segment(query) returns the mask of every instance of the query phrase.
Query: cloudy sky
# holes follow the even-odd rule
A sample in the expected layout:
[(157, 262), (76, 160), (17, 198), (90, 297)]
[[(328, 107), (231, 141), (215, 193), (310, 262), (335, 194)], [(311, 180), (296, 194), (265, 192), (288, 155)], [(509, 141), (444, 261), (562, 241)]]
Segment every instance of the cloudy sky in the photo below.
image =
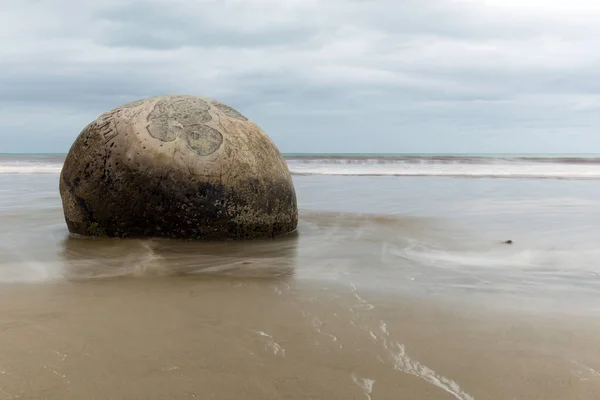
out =
[(3, 0), (0, 15), (0, 139), (0, 152), (66, 152), (80, 130), (102, 112), (135, 99), (162, 94), (179, 93), (213, 97), (234, 107), (263, 127), (284, 152), (600, 152), (600, 3), (596, 0), (95, 0)]

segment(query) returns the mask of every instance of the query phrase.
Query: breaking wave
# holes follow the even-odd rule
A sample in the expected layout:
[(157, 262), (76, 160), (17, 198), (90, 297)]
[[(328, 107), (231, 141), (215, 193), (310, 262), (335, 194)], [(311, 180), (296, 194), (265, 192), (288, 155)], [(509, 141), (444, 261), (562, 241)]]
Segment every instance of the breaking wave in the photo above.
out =
[[(370, 155), (358, 156), (336, 155), (297, 155), (285, 157), (292, 175), (366, 176), (426, 176), (480, 178), (525, 178), (548, 179), (600, 179), (600, 156), (497, 156), (421, 155)], [(33, 156), (0, 156), (0, 174), (56, 174), (60, 173), (65, 156)]]
[(312, 156), (287, 158), (290, 171), (295, 175), (330, 175), (353, 176), (438, 176), (476, 178), (527, 178), (550, 179), (600, 179), (600, 157), (508, 157), (476, 156), (455, 156), (432, 155), (428, 156), (338, 156), (318, 157)]
[(64, 156), (58, 155), (0, 155), (0, 174), (57, 174), (61, 172), (62, 167), (64, 160)]

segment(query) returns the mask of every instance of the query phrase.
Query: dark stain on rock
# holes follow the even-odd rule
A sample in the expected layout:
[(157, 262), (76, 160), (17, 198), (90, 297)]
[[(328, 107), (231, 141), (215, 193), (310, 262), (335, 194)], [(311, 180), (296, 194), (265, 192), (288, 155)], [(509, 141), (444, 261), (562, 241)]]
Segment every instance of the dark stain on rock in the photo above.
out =
[[(155, 236), (160, 237), (206, 239), (246, 239), (277, 236), (295, 230), (298, 221), (295, 190), (287, 181), (264, 184), (257, 180), (248, 182), (237, 190), (226, 189), (223, 185), (192, 180), (185, 184), (166, 176), (149, 176), (140, 171), (119, 169), (101, 179), (98, 184), (92, 184), (95, 180), (87, 178), (71, 181), (66, 174), (61, 178), (61, 184), (70, 189), (84, 218), (80, 223), (67, 219), (69, 230), (74, 233), (90, 236), (131, 237)], [(264, 201), (267, 196), (278, 201)], [(128, 197), (121, 194), (128, 193)]]

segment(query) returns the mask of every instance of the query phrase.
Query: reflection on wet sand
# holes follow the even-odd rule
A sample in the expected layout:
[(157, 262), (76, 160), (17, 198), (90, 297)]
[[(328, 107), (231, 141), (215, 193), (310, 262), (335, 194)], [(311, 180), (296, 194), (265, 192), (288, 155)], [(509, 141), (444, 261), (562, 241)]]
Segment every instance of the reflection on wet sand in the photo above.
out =
[(266, 240), (211, 242), (184, 241), (161, 239), (118, 239), (90, 238), (68, 235), (62, 243), (63, 249), (60, 254), (65, 260), (64, 277), (69, 280), (76, 280), (144, 276), (226, 276), (242, 278), (279, 278), (293, 275), (295, 266), (298, 240), (298, 232), (272, 239)]

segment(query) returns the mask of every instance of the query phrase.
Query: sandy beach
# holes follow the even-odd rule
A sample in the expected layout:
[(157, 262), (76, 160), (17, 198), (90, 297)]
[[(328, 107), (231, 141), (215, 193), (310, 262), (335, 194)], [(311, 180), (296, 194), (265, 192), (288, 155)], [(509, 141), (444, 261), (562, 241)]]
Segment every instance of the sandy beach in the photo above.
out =
[(205, 242), (146, 239), (88, 239), (67, 234), (56, 186), (55, 172), (0, 175), (0, 359), (0, 399), (456, 399), (595, 399), (600, 397), (599, 280), (596, 224), (600, 187), (596, 181), (370, 177), (294, 176), (301, 208), (299, 229), (293, 234), (273, 240)]
[(0, 389), (3, 398), (36, 399), (230, 399), (234, 398), (263, 399), (392, 399), (403, 398), (434, 399), (595, 399), (600, 392), (600, 345), (597, 322), (565, 316), (549, 317), (488, 312), (463, 304), (441, 304), (397, 296), (380, 296), (351, 288), (297, 284), (290, 278), (249, 279), (172, 277), (168, 278), (124, 278), (107, 281), (2, 287), (0, 306)]

